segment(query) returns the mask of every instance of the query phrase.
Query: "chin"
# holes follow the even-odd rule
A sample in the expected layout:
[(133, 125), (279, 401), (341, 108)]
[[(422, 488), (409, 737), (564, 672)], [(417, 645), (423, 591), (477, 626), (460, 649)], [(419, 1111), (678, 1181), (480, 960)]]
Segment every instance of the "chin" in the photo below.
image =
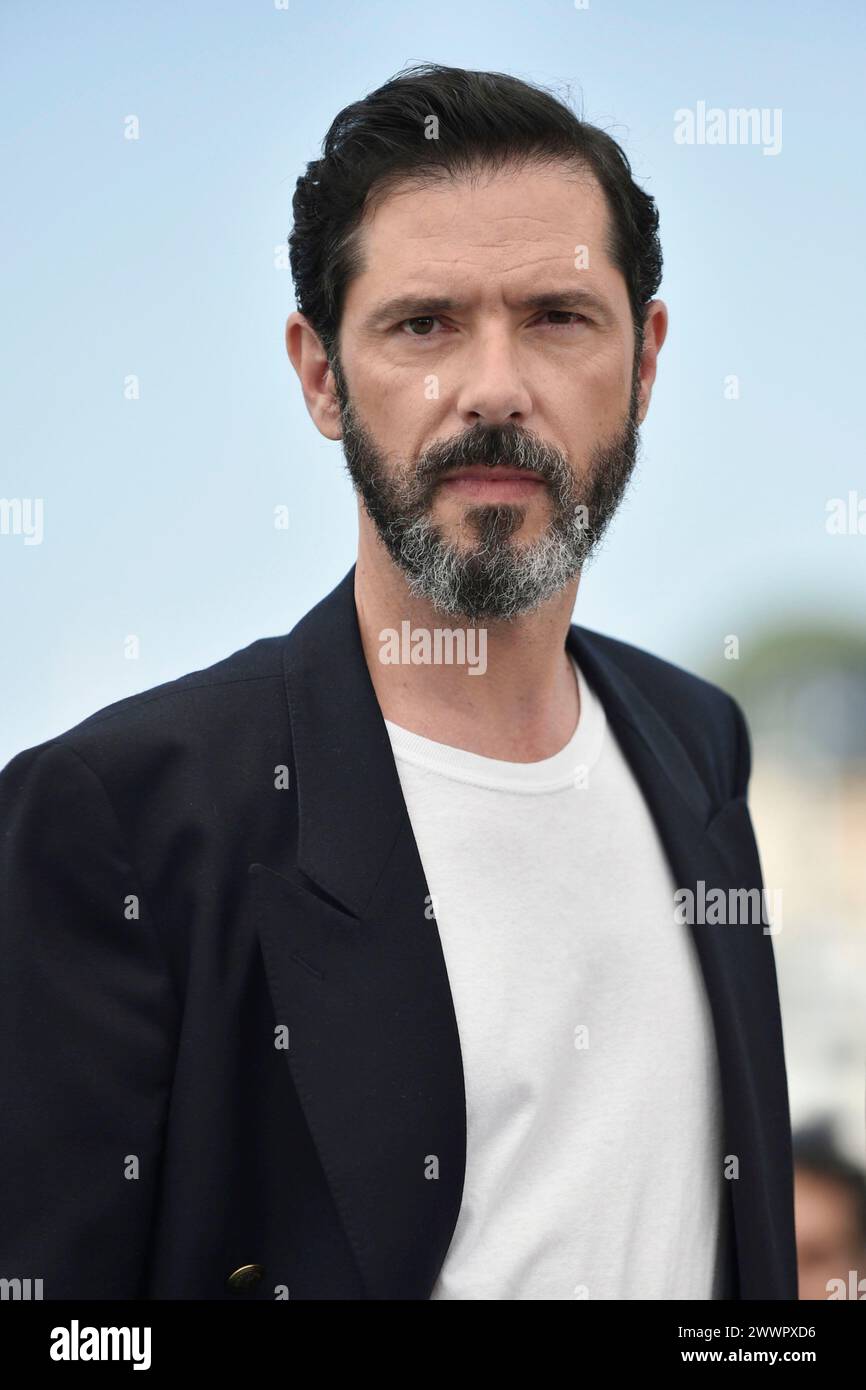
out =
[(514, 517), (511, 535), (525, 538), (528, 531), (539, 534), (543, 531), (544, 523), (540, 508), (502, 503), (498, 504), (467, 503), (455, 510), (450, 509), (444, 513), (434, 510), (430, 518), (441, 530), (446, 537), (469, 531), (476, 534), (491, 522), (496, 513), (506, 509)]

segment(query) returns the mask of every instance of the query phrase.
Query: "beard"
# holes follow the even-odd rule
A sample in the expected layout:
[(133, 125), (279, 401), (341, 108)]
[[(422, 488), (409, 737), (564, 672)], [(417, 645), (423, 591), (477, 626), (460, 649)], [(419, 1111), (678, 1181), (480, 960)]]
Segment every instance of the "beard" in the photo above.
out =
[[(404, 575), (411, 595), (428, 600), (437, 611), (473, 621), (510, 619), (533, 611), (575, 579), (595, 552), (625, 492), (635, 467), (639, 440), (637, 419), (639, 378), (635, 364), (628, 412), (614, 439), (595, 445), (585, 469), (577, 476), (566, 455), (533, 432), (512, 424), (491, 427), (478, 423), (452, 439), (435, 442), (412, 463), (393, 469), (357, 416), (338, 364), (333, 367), (341, 413), (343, 451), (349, 475), (388, 554)], [(516, 503), (476, 504), (465, 507), (462, 521), (474, 538), (470, 544), (451, 542), (430, 515), (436, 489), (445, 473), (467, 466), (497, 466), (528, 470), (545, 482), (552, 514), (540, 537), (522, 545), (514, 538), (525, 520), (526, 508)]]

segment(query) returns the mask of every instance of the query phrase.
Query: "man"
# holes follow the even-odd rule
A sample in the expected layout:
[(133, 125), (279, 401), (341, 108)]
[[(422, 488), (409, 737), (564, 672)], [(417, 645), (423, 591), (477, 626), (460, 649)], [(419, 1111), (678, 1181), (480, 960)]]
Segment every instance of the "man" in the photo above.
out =
[(286, 636), (262, 639), (211, 667), (119, 702), (11, 761), (0, 779), (3, 836), (4, 1218), (0, 1275), (43, 1277), (45, 1298), (544, 1299), (796, 1298), (790, 1129), (773, 951), (767, 927), (679, 912), (689, 893), (761, 893), (761, 869), (745, 799), (751, 756), (742, 712), (723, 691), (638, 649), (571, 624), (580, 574), (627, 487), (666, 329), (656, 211), (615, 143), (546, 93), (509, 77), (427, 65), (408, 70), (339, 115), (296, 189), (291, 251), (299, 309), (288, 318), (286, 344), (315, 426), (342, 446), (359, 501), (358, 558), (341, 583)]

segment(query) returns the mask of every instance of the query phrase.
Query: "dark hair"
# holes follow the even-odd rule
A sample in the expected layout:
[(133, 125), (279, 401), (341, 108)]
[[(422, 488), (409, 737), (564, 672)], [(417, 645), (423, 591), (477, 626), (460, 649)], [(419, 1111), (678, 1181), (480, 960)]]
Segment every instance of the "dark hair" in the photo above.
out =
[(857, 1238), (866, 1245), (866, 1177), (861, 1169), (849, 1161), (840, 1151), (837, 1145), (831, 1120), (821, 1119), (793, 1134), (793, 1153), (794, 1167), (834, 1183), (848, 1192), (854, 1203)]
[[(364, 215), (397, 184), (533, 162), (554, 163), (564, 160), (591, 171), (603, 189), (610, 213), (610, 255), (626, 282), (638, 346), (642, 343), (644, 308), (659, 288), (662, 260), (655, 200), (635, 184), (627, 156), (610, 135), (578, 118), (565, 104), (545, 90), (509, 75), (418, 63), (403, 70), (365, 98), (346, 107), (336, 116), (323, 142), (321, 159), (311, 161), (297, 183), (293, 201), (294, 226), (289, 238), (290, 260), (298, 307), (317, 332), (330, 358), (334, 359), (346, 287), (361, 267), (355, 233)], [(425, 138), (431, 116), (438, 119), (437, 138)]]

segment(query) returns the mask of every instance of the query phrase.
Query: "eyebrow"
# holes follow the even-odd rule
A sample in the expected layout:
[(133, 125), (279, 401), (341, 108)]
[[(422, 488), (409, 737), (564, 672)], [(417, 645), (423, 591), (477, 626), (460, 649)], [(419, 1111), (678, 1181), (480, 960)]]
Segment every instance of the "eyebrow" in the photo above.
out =
[[(465, 311), (469, 306), (468, 302), (450, 296), (426, 295), (422, 292), (405, 293), (383, 302), (371, 311), (364, 321), (364, 329), (374, 331), (406, 318), (438, 315), (442, 313)], [(605, 321), (609, 321), (613, 314), (607, 300), (592, 291), (569, 286), (560, 290), (545, 290), (522, 298), (514, 304), (515, 308), (542, 311), (560, 310), (580, 312), (585, 309), (596, 314)]]

